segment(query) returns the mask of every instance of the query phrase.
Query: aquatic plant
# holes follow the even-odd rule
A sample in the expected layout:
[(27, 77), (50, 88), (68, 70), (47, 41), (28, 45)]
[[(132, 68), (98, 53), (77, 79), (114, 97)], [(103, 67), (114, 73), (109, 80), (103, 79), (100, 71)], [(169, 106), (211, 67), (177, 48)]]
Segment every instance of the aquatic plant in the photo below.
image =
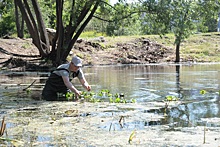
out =
[(133, 130), (129, 137), (129, 140), (128, 141), (130, 145), (132, 141), (136, 134), (136, 132), (137, 131)]
[(24, 142), (19, 140), (7, 138), (0, 137), (0, 141), (5, 141), (10, 142), (13, 146), (14, 147), (23, 146), (26, 144)]
[(179, 98), (175, 96), (171, 95), (169, 95), (165, 97), (165, 101), (175, 101), (179, 100)]
[(168, 95), (166, 96), (164, 101), (165, 101), (164, 111), (164, 115), (165, 117), (169, 115), (167, 115), (167, 110), (170, 103), (170, 102), (174, 101), (178, 101), (180, 99), (176, 96), (170, 95)]
[(208, 92), (205, 90), (201, 90), (200, 93), (202, 95), (204, 95)]
[(97, 102), (101, 102), (101, 100), (96, 98), (95, 97), (96, 94), (93, 92), (86, 92), (84, 90), (80, 96), (80, 99), (84, 99), (85, 101), (94, 103)]
[(73, 100), (75, 98), (75, 94), (71, 92), (67, 92), (65, 96), (67, 100)]
[(85, 101), (94, 103), (96, 102), (100, 102), (104, 101), (100, 99), (106, 98), (109, 98), (109, 102), (112, 103), (135, 103), (136, 101), (135, 99), (127, 100), (124, 98), (124, 93), (119, 93), (121, 94), (117, 93), (115, 94), (109, 93), (111, 92), (107, 89), (103, 89), (97, 92), (98, 93), (92, 92), (85, 92), (84, 90), (80, 96), (80, 98), (85, 100)]
[(124, 98), (124, 94), (122, 93), (118, 94), (120, 93), (116, 93), (115, 95), (114, 93), (114, 97), (110, 97), (109, 100), (110, 103), (124, 103), (135, 102), (137, 101), (132, 100), (134, 101), (129, 101)]
[(29, 94), (31, 94), (32, 91), (28, 88), (27, 90), (26, 88), (26, 93)]

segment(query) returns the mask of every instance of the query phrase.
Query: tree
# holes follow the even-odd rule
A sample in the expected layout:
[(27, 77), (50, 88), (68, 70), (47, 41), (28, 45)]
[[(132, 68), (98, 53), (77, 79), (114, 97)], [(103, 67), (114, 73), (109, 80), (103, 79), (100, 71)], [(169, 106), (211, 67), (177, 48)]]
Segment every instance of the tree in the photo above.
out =
[[(50, 58), (55, 66), (60, 64), (65, 61), (74, 44), (86, 26), (93, 16), (95, 12), (100, 4), (101, 0), (89, 0), (91, 1), (83, 0), (73, 0), (72, 2), (68, 1), (60, 0), (56, 0), (56, 34), (53, 40), (51, 52), (50, 49), (49, 40), (47, 34), (45, 24), (42, 17), (41, 11), (39, 5), (36, 0), (31, 0), (31, 3), (26, 0), (17, 0), (17, 4), (25, 21), (30, 34), (34, 44), (39, 50), (41, 56), (45, 58)], [(33, 11), (30, 10), (32, 5)], [(63, 3), (69, 3), (66, 5)], [(65, 13), (67, 15), (64, 15), (64, 11)], [(65, 12), (64, 10), (65, 7)]]
[(218, 0), (213, 0), (209, 1), (199, 0), (197, 3), (197, 7), (195, 11), (201, 13), (198, 13), (197, 17), (199, 17), (199, 24), (198, 31), (203, 32), (215, 32), (217, 31), (218, 15), (220, 11), (220, 1)]
[(169, 0), (165, 1), (161, 0), (162, 1), (157, 1), (153, 0), (145, 1), (140, 0), (141, 4), (140, 5), (140, 13), (142, 24), (142, 30), (144, 34), (154, 34), (165, 35), (165, 34), (170, 32), (171, 31), (170, 22), (170, 13), (173, 13), (171, 12), (170, 11), (170, 5), (171, 1)]
[(154, 16), (155, 23), (154, 21), (154, 26), (161, 26), (159, 34), (163, 35), (169, 32), (173, 32), (175, 36), (176, 53), (176, 57), (175, 62), (180, 62), (180, 46), (182, 42), (195, 32), (196, 26), (195, 28), (195, 23), (200, 18), (196, 17), (198, 13), (194, 10), (197, 8), (197, 3), (193, 0), (182, 1), (178, 0), (169, 0), (165, 1), (161, 0), (155, 1), (157, 0), (151, 0), (149, 1), (143, 2), (143, 6), (147, 9), (147, 12), (154, 15), (155, 17)]
[(192, 34), (193, 34), (195, 30), (195, 26), (193, 22), (194, 20), (195, 22), (196, 18), (193, 18), (195, 11), (194, 12), (195, 4), (192, 0), (186, 1), (180, 1), (176, 0), (171, 3), (172, 12), (171, 15), (171, 26), (173, 30), (175, 36), (176, 54), (176, 58), (175, 62), (180, 62), (180, 46), (183, 40), (187, 38)]

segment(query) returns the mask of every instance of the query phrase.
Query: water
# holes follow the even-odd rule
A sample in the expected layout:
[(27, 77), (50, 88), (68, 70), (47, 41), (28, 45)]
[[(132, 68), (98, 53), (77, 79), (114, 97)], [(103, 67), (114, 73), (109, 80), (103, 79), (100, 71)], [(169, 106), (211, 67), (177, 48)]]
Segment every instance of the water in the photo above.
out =
[(127, 98), (137, 98), (138, 102), (159, 100), (163, 99), (165, 95), (176, 95), (180, 98), (190, 100), (197, 99), (199, 94), (200, 90), (215, 91), (217, 92), (220, 88), (220, 64), (200, 64), (198, 65), (178, 65), (180, 66), (172, 65), (135, 65), (121, 66), (91, 67), (83, 69), (87, 78), (88, 82), (92, 85), (93, 91), (98, 91), (101, 89), (109, 89), (113, 93), (121, 92), (125, 94)]
[[(167, 111), (168, 115), (167, 120), (162, 120), (157, 124), (164, 124), (179, 121), (182, 126), (199, 125), (202, 118), (215, 118), (220, 116), (220, 99), (218, 93), (220, 89), (220, 64), (198, 64), (194, 65), (190, 64), (180, 65), (173, 65), (166, 64), (162, 65), (131, 65), (109, 66), (82, 67), (87, 80), (92, 85), (92, 91), (97, 92), (103, 89), (108, 89), (112, 93), (124, 93), (126, 99), (136, 99), (137, 104), (138, 103), (161, 101), (165, 100), (165, 97), (169, 95), (175, 96), (185, 103), (178, 106)], [(21, 73), (3, 72), (0, 75), (1, 88), (0, 92), (1, 102), (0, 101), (1, 108), (0, 115), (5, 114), (7, 109), (19, 108), (19, 104), (27, 105), (33, 103), (33, 98), (20, 96), (17, 92), (22, 89), (24, 89), (30, 85), (35, 80), (34, 86), (32, 86), (33, 90), (40, 92), (49, 74), (50, 73), (32, 72)], [(74, 78), (73, 83), (78, 89), (83, 90), (78, 80)], [(208, 92), (204, 95), (200, 94), (200, 90), (205, 90)], [(150, 122), (144, 122), (144, 125), (148, 125)], [(164, 113), (163, 111), (155, 112), (153, 113)]]
[[(220, 116), (220, 99), (218, 93), (220, 89), (220, 64), (200, 64), (194, 65), (188, 64), (186, 65), (138, 65), (118, 66), (94, 67), (84, 68), (88, 82), (91, 84), (94, 91), (98, 91), (101, 89), (109, 89), (113, 93), (124, 93), (126, 98), (129, 99), (135, 98), (138, 103), (151, 102), (156, 101), (160, 101), (164, 100), (166, 96), (170, 95), (175, 96), (179, 98), (186, 103), (178, 106), (167, 111), (168, 115), (167, 119), (157, 123), (160, 124), (165, 124), (175, 122), (179, 122), (178, 125), (182, 127), (183, 126), (191, 126), (204, 125), (204, 122), (200, 122), (201, 118), (214, 118)], [(207, 91), (205, 95), (200, 94), (201, 89)], [(165, 113), (161, 111), (156, 113)]]
[[(64, 142), (70, 146), (81, 144), (89, 144), (89, 141), (84, 139), (85, 135), (90, 131), (98, 131), (93, 128), (106, 130), (107, 134), (112, 134), (108, 132), (117, 130), (128, 131), (145, 129), (150, 126), (166, 125), (170, 129), (178, 127), (192, 127), (197, 126), (220, 127), (220, 99), (219, 95), (220, 85), (220, 64), (174, 65), (165, 64), (163, 65), (137, 65), (105, 66), (83, 67), (87, 81), (91, 84), (93, 92), (98, 92), (103, 89), (108, 89), (112, 93), (124, 93), (126, 99), (136, 99), (137, 105), (127, 104), (123, 104), (119, 106), (110, 104), (110, 108), (105, 106), (103, 107), (105, 111), (98, 112), (94, 110), (90, 112), (82, 113), (78, 116), (65, 117), (62, 111), (61, 107), (66, 106), (64, 110), (75, 109), (80, 112), (82, 108), (91, 110), (95, 105), (74, 105), (67, 103), (47, 103), (43, 101), (34, 100), (39, 97), (44, 84), (49, 74), (46, 72), (24, 72), (0, 71), (0, 118), (6, 117), (6, 121), (7, 137), (12, 139), (23, 140), (26, 146), (32, 146), (33, 143), (41, 144), (45, 146), (61, 146), (65, 145), (59, 140), (65, 140)], [(146, 104), (151, 102), (154, 103), (163, 103), (167, 95), (178, 97), (182, 103), (168, 109), (158, 108), (148, 110)], [(118, 116), (125, 114), (127, 112), (132, 114), (129, 118), (125, 117), (119, 124)], [(30, 86), (32, 82), (31, 92), (36, 92), (35, 98), (31, 95), (27, 94), (25, 89)], [(79, 90), (84, 90), (76, 78), (72, 81)], [(92, 129), (82, 130), (78, 132), (78, 138), (76, 132), (78, 129), (77, 125), (90, 128)], [(200, 94), (201, 89), (207, 91), (205, 95)], [(152, 114), (156, 114), (159, 118), (154, 117), (150, 118)], [(4, 142), (5, 145), (14, 146), (8, 142)], [(109, 98), (104, 98), (107, 102)], [(167, 117), (163, 117), (166, 112)], [(98, 104), (94, 104), (100, 108)], [(83, 134), (82, 138), (79, 134)], [(97, 118), (94, 121), (93, 117)]]

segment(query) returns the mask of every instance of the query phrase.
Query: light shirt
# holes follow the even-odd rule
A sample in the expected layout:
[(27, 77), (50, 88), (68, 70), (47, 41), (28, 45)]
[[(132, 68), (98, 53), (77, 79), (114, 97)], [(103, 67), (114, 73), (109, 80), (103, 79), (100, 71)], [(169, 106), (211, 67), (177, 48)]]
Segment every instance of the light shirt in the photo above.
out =
[[(68, 70), (69, 72), (69, 73), (65, 70), (54, 70), (56, 71), (52, 72), (60, 76), (67, 76), (72, 77), (73, 73), (74, 72), (69, 71), (69, 69), (70, 63), (66, 63), (68, 64), (63, 64), (59, 66), (58, 65), (58, 69), (63, 68)], [(79, 70), (79, 73), (77, 77), (80, 79), (85, 79), (83, 72), (81, 68), (77, 69)]]

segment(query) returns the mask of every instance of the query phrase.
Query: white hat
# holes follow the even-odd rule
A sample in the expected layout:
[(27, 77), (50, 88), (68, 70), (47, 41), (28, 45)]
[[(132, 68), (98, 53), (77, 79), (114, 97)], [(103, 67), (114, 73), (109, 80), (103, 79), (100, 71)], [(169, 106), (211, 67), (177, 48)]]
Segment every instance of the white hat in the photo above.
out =
[(71, 61), (75, 66), (81, 67), (82, 66), (82, 62), (80, 58), (76, 56), (74, 56)]

